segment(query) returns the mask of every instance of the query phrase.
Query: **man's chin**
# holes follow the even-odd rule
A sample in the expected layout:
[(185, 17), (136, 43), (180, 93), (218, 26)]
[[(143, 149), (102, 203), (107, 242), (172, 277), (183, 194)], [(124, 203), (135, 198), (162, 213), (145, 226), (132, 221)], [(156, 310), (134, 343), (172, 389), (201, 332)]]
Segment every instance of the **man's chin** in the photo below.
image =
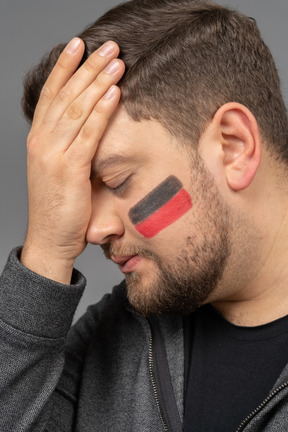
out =
[(145, 317), (149, 315), (157, 315), (162, 312), (159, 308), (159, 304), (157, 292), (157, 282), (155, 277), (151, 276), (151, 273), (146, 273), (144, 274), (136, 272), (132, 272), (125, 275), (126, 279), (127, 296), (130, 304), (136, 311), (136, 312)]
[(167, 314), (188, 315), (192, 313), (207, 302), (211, 291), (205, 294), (204, 290), (195, 289), (195, 285), (191, 284), (180, 285), (175, 281), (168, 284), (155, 272), (151, 275), (151, 273), (141, 274), (134, 272), (126, 275), (127, 296), (129, 302), (136, 312), (145, 317), (153, 315), (157, 316)]

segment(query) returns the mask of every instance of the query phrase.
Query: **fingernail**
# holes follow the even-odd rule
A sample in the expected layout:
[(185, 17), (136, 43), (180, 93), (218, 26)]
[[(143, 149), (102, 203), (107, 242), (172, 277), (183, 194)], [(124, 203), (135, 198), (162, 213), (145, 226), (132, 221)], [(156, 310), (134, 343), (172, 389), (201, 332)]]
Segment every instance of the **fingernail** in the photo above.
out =
[(110, 99), (114, 97), (116, 93), (117, 89), (117, 86), (113, 85), (109, 88), (109, 90), (104, 94), (103, 98), (106, 99)]
[(118, 70), (120, 66), (119, 62), (115, 59), (107, 65), (105, 69), (105, 72), (109, 74), (113, 74), (114, 73)]
[(108, 41), (103, 44), (98, 51), (98, 55), (103, 56), (107, 56), (109, 55), (115, 51), (115, 43), (111, 41)]
[(66, 52), (70, 54), (74, 54), (78, 49), (80, 45), (81, 41), (81, 39), (76, 37), (70, 41), (66, 47)]

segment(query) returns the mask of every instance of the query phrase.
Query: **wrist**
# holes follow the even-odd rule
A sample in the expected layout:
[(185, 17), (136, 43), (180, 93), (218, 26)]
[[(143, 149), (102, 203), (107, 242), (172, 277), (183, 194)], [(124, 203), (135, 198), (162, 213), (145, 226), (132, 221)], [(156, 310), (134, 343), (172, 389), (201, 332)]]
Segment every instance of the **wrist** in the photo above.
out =
[(20, 261), (25, 267), (41, 276), (59, 283), (69, 285), (71, 282), (71, 280), (75, 259), (69, 259), (61, 257), (55, 255), (49, 251), (40, 249), (36, 247), (30, 246), (24, 244), (20, 257)]

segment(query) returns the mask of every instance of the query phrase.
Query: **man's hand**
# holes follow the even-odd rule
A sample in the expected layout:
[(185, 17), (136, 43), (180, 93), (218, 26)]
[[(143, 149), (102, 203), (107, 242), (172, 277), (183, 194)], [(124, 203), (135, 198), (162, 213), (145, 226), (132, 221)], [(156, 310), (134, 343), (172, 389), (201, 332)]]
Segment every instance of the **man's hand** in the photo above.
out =
[(29, 222), (27, 234), (21, 257), (21, 262), (36, 273), (62, 283), (70, 283), (73, 266), (76, 257), (86, 248), (85, 236), (91, 213), (91, 184), (90, 180), (91, 162), (108, 121), (119, 101), (120, 91), (116, 84), (123, 74), (125, 68), (123, 62), (116, 58), (120, 52), (115, 42), (107, 42), (90, 56), (86, 62), (76, 71), (84, 52), (84, 42), (75, 37), (64, 50), (43, 87), (35, 113), (27, 144), (28, 195), (29, 201)]

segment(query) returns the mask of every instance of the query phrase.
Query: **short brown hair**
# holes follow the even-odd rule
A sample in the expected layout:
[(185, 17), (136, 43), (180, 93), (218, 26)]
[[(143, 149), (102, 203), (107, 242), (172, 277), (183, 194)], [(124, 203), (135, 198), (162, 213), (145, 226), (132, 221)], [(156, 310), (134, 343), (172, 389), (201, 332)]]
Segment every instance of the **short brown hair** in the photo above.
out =
[[(135, 120), (157, 118), (173, 135), (197, 143), (201, 134), (219, 107), (228, 102), (238, 102), (250, 109), (257, 119), (262, 137), (267, 143), (268, 147), (277, 158), (288, 162), (288, 149), (287, 142), (288, 132), (286, 108), (282, 98), (278, 73), (270, 51), (262, 39), (255, 20), (230, 9), (205, 0), (131, 0), (112, 9), (78, 35), (85, 43), (86, 48), (83, 61), (106, 40), (113, 40), (120, 45), (120, 56), (126, 64), (126, 72), (119, 84), (122, 90), (122, 101), (128, 113)], [(65, 45), (61, 43), (43, 58), (41, 63), (28, 74), (24, 82), (23, 110), (27, 118), (31, 121), (42, 86)]]

